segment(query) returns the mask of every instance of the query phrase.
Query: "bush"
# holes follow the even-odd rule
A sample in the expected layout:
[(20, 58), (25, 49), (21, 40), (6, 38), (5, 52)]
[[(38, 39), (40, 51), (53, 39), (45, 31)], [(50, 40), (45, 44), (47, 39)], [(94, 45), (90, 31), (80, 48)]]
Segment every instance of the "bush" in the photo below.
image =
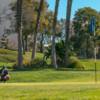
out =
[(47, 63), (47, 62), (38, 58), (36, 59), (32, 62), (31, 61), (31, 66), (39, 67), (43, 67), (48, 64)]
[(17, 64), (17, 63), (12, 67), (16, 70), (26, 70), (37, 69), (35, 70), (40, 69), (42, 69), (48, 67), (46, 62), (38, 58), (37, 57), (34, 61), (30, 61), (24, 60), (23, 65), (20, 69)]
[(80, 70), (84, 70), (85, 66), (81, 63), (79, 59), (75, 57), (70, 57), (69, 60), (68, 68), (70, 68)]
[[(64, 60), (65, 56), (65, 42), (62, 40), (60, 40), (60, 41), (56, 43), (55, 47), (56, 51), (56, 56), (58, 65), (60, 66), (65, 64)], [(52, 50), (51, 46), (49, 46), (44, 54), (44, 57), (46, 61), (49, 57), (50, 59), (51, 54), (51, 50), (52, 52), (51, 48)], [(68, 56), (70, 57), (71, 56), (75, 56), (76, 55), (73, 51), (71, 42), (70, 44), (69, 42), (70, 47), (69, 45)]]
[[(60, 62), (62, 64), (64, 62), (63, 59), (65, 55), (64, 41), (62, 39), (60, 42), (56, 43), (55, 47), (56, 51), (57, 61), (58, 65)], [(51, 57), (51, 50), (52, 52), (51, 44), (47, 49), (44, 54), (44, 60), (46, 60)]]
[(31, 62), (31, 64), (36, 65), (40, 63), (41, 61), (41, 59), (37, 58), (35, 60)]

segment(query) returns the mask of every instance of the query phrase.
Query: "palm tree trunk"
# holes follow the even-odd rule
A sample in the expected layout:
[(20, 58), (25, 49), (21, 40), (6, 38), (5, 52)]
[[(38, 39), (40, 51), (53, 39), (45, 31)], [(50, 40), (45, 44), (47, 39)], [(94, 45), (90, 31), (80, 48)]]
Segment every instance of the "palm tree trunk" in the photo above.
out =
[(65, 40), (65, 65), (69, 64), (68, 63), (69, 55), (68, 56), (69, 52), (69, 36), (70, 32), (69, 34), (70, 30), (70, 21), (71, 15), (72, 1), (74, 0), (67, 0), (67, 8), (66, 12), (67, 10), (66, 17), (65, 30), (66, 35)]
[(58, 68), (57, 63), (56, 55), (55, 44), (55, 39), (56, 29), (57, 17), (58, 13), (59, 1), (61, 0), (56, 0), (55, 10), (53, 23), (53, 27), (52, 40), (52, 56), (51, 60), (53, 65), (56, 69)]
[(25, 54), (25, 42), (23, 34), (22, 35), (22, 42), (23, 54)]
[(45, 0), (41, 0), (40, 3), (39, 9), (38, 12), (36, 24), (34, 36), (33, 40), (33, 44), (32, 55), (32, 60), (36, 59), (35, 58), (36, 52), (37, 42), (36, 44), (37, 38), (37, 36), (39, 24), (41, 13), (44, 1)]
[(17, 21), (17, 26), (18, 40), (18, 66), (21, 67), (23, 63), (22, 50), (22, 0), (17, 0), (17, 17), (16, 15)]
[(28, 35), (25, 35), (25, 50), (27, 53), (28, 49)]
[(41, 33), (41, 37), (40, 44), (40, 52), (43, 53), (44, 49), (44, 45), (43, 44), (44, 38), (43, 33)]

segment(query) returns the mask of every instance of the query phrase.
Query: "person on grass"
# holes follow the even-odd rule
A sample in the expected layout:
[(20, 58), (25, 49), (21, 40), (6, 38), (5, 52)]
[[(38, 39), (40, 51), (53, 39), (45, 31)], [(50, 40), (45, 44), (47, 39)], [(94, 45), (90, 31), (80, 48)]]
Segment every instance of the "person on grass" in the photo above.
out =
[(0, 81), (5, 81), (9, 80), (9, 76), (8, 69), (4, 66), (3, 66), (0, 72), (1, 72), (1, 76)]

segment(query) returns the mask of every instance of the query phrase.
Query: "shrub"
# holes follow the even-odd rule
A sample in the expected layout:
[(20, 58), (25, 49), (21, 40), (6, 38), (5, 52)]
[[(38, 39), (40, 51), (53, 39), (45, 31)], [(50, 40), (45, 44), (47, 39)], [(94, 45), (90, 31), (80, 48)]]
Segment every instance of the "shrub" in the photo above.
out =
[(38, 58), (36, 59), (35, 60), (31, 62), (31, 66), (42, 67), (44, 67), (44, 65), (47, 65), (46, 61), (42, 60)]
[(23, 65), (20, 69), (17, 64), (17, 63), (12, 67), (16, 70), (25, 70), (38, 69), (42, 69), (48, 66), (46, 66), (47, 64), (45, 61), (41, 60), (38, 58), (37, 57), (34, 61), (30, 61), (24, 60)]
[[(65, 51), (64, 46), (64, 41), (62, 39), (60, 42), (56, 43), (55, 47), (56, 49), (57, 62), (63, 63), (63, 59), (65, 54), (64, 55)], [(51, 48), (51, 44), (47, 49), (44, 54), (44, 60), (46, 60), (51, 57), (51, 53), (52, 49)]]
[[(65, 44), (63, 40), (62, 40), (58, 42), (57, 42), (55, 46), (56, 51), (57, 61), (58, 65), (64, 65), (65, 63), (64, 64), (65, 51)], [(51, 54), (51, 46), (49, 46), (44, 54), (45, 61), (46, 60), (49, 58), (50, 58)], [(75, 54), (72, 49), (72, 45), (73, 44), (69, 43), (70, 47), (69, 45), (68, 56), (71, 57), (69, 56), (74, 56)]]
[(84, 70), (85, 66), (81, 63), (79, 59), (75, 57), (70, 57), (69, 60), (68, 68), (70, 68), (80, 70)]
[(23, 64), (26, 65), (30, 64), (31, 60), (32, 59), (30, 59), (26, 56), (24, 56), (23, 59)]

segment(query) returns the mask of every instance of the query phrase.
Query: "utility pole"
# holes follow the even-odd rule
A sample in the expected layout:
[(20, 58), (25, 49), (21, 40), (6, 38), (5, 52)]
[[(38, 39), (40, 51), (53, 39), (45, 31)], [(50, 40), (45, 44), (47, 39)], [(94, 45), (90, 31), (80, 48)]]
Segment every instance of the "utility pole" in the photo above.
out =
[(97, 72), (96, 59), (97, 59), (96, 56), (96, 35), (95, 28), (96, 20), (94, 16), (93, 16), (90, 21), (90, 32), (93, 33), (94, 41), (94, 64), (95, 76), (95, 82), (97, 82)]
[[(97, 82), (97, 72), (96, 59), (97, 59), (96, 56), (96, 34), (95, 29), (95, 25), (94, 26), (94, 61), (95, 73), (95, 82)], [(95, 18), (93, 16), (94, 24), (95, 24)]]

